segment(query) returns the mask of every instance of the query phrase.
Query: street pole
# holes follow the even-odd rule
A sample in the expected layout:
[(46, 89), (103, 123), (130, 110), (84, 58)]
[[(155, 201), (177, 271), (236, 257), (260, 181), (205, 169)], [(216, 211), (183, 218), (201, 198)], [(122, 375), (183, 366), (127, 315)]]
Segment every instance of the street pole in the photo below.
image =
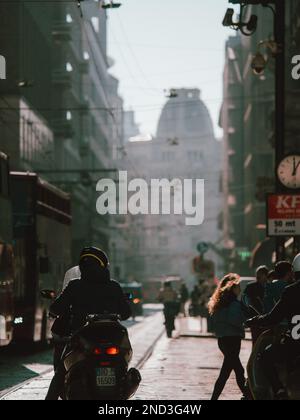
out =
[[(285, 154), (285, 2), (281, 0), (275, 0), (276, 12), (275, 10), (274, 33), (275, 41), (278, 46), (278, 52), (276, 55), (275, 88), (275, 167), (276, 193), (285, 193), (284, 189), (279, 180), (277, 174), (277, 169)], [(276, 260), (279, 261), (285, 258), (285, 238), (281, 237), (276, 237)]]

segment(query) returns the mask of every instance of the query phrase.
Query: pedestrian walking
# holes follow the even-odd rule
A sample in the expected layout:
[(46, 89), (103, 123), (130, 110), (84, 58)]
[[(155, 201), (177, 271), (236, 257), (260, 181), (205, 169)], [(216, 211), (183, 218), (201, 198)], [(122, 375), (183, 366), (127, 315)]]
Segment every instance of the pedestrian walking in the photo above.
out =
[[(247, 318), (250, 318), (259, 314), (265, 314), (265, 293), (268, 282), (268, 278), (269, 270), (267, 266), (259, 266), (256, 271), (256, 281), (251, 283), (246, 287), (243, 298), (243, 301), (247, 310)], [(260, 336), (265, 330), (257, 327), (251, 328), (252, 342), (254, 347), (257, 341)]]
[(178, 314), (180, 309), (180, 305), (177, 292), (173, 289), (171, 281), (166, 281), (158, 296), (158, 301), (164, 304), (165, 325), (168, 338), (172, 338), (172, 333), (175, 329), (175, 319)]
[(286, 288), (293, 283), (294, 278), (293, 275), (292, 264), (287, 261), (281, 261), (276, 264), (275, 269), (275, 278), (272, 282), (267, 284), (265, 288), (264, 301), (264, 312), (259, 314), (265, 314), (270, 312), (276, 305), (280, 300)]
[(208, 306), (213, 322), (215, 335), (218, 339), (218, 346), (224, 356), (223, 365), (213, 391), (211, 400), (218, 400), (223, 391), (232, 371), (235, 372), (237, 383), (244, 397), (246, 390), (246, 382), (244, 369), (240, 360), (241, 341), (245, 336), (243, 323), (246, 320), (242, 310), (242, 304), (237, 300), (241, 293), (240, 282), (240, 277), (236, 274), (229, 274), (224, 277), (219, 286), (211, 298)]
[(191, 303), (189, 311), (191, 317), (196, 317), (200, 315), (200, 308), (199, 304), (200, 296), (200, 291), (198, 285), (195, 285), (191, 293)]
[(180, 292), (179, 290), (180, 296), (180, 313), (185, 317), (187, 316), (186, 311), (186, 304), (189, 298), (189, 292), (187, 287), (185, 283), (183, 283), (180, 288)]

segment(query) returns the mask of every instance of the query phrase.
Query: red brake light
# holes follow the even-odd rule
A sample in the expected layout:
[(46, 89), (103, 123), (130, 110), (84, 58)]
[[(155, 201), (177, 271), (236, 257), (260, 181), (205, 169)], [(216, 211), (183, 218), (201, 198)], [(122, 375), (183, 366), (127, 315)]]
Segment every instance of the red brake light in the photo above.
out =
[(106, 349), (106, 354), (109, 355), (118, 355), (120, 353), (120, 349), (117, 347), (110, 347)]
[(95, 355), (99, 355), (102, 354), (102, 350), (100, 348), (96, 348), (93, 350), (93, 354)]
[(100, 366), (109, 366), (112, 364), (109, 362), (100, 362)]

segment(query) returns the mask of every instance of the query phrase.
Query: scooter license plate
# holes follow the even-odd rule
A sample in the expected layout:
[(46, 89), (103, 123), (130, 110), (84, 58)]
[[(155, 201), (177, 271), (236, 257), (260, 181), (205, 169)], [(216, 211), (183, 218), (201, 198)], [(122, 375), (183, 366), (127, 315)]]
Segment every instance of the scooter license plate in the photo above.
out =
[(115, 386), (116, 384), (116, 373), (114, 368), (99, 368), (97, 369), (96, 370), (96, 383), (98, 387), (106, 387)]

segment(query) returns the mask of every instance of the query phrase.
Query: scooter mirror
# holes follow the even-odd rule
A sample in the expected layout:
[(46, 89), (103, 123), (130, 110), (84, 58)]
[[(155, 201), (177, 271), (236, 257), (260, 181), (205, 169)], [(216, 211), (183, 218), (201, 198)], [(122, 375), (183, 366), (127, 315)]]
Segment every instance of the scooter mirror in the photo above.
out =
[(56, 294), (55, 291), (51, 290), (42, 290), (40, 293), (41, 295), (44, 299), (53, 300), (56, 298)]

